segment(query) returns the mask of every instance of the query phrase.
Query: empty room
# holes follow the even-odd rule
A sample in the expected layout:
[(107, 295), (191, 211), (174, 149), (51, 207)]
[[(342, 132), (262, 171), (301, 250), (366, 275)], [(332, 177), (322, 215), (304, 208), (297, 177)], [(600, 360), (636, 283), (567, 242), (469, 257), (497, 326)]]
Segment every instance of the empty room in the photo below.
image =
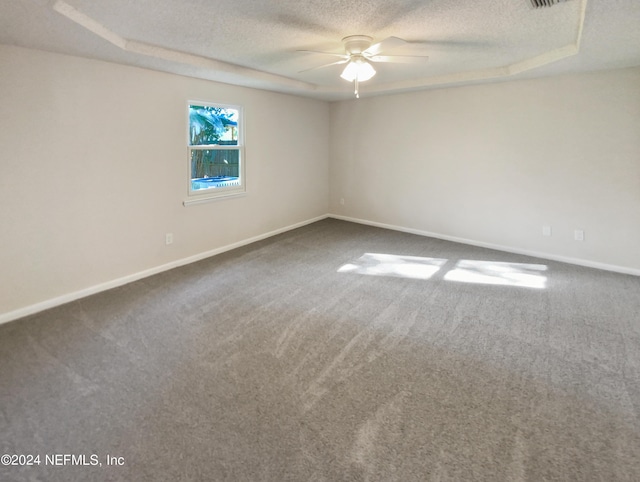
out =
[(232, 0), (3, 0), (0, 9), (0, 481), (640, 481), (640, 3), (636, 0), (394, 0), (291, 2)]

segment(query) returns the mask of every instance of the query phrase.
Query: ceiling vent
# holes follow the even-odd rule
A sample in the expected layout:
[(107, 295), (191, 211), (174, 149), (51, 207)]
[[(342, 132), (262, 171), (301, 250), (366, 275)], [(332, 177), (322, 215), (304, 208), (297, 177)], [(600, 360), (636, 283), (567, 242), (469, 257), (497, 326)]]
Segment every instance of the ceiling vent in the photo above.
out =
[(538, 8), (549, 7), (566, 1), (568, 0), (530, 0), (531, 4), (534, 8)]

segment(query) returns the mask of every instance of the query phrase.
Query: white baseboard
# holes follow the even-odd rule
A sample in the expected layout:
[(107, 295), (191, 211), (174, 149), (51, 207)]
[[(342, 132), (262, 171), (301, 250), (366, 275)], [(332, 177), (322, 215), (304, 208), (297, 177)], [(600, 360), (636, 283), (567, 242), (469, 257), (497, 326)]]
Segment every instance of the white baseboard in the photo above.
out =
[(323, 215), (246, 239), (221, 247), (178, 260), (103, 283), (47, 300), (6, 313), (0, 314), (0, 324), (12, 321), (82, 298), (117, 287), (166, 271), (204, 259), (237, 248), (310, 224), (325, 219), (329, 215)]
[(355, 218), (334, 214), (330, 214), (326, 217), (367, 225), (424, 236), (480, 247), (517, 254), (582, 266), (631, 275), (640, 276), (640, 269), (631, 268), (592, 261), (578, 258), (574, 258), (542, 252), (526, 250), (517, 248), (478, 241), (404, 227)]

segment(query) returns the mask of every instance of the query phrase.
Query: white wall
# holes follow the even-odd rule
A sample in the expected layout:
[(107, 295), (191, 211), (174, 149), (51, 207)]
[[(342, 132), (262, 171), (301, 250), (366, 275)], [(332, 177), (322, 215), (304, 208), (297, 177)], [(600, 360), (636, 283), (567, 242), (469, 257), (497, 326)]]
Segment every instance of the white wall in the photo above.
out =
[[(113, 64), (0, 45), (0, 318), (8, 319), (32, 306), (95, 286), (315, 218), (327, 214), (328, 184), (329, 105), (323, 102), (226, 85)], [(243, 197), (184, 207), (187, 186), (186, 135), (186, 102), (190, 99), (244, 105), (248, 194)], [(165, 246), (165, 236), (169, 232), (174, 233), (174, 245)]]
[[(556, 258), (569, 258), (636, 271), (640, 270), (640, 68), (568, 76), (443, 89), (349, 101), (331, 104), (330, 212), (342, 216), (530, 252), (544, 253)], [(574, 229), (584, 229), (585, 241), (580, 243), (573, 240)], [(542, 225), (552, 225), (552, 237), (542, 237)], [(338, 203), (341, 197), (345, 199), (344, 207)]]

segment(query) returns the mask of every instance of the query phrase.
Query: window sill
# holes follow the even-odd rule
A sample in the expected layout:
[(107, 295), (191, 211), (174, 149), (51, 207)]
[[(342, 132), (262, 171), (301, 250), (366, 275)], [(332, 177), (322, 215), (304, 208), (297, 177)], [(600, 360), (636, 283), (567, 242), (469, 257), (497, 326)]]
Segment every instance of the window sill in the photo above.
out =
[(183, 206), (187, 207), (189, 206), (207, 203), (211, 202), (220, 201), (228, 199), (246, 196), (246, 191), (240, 192), (234, 192), (226, 194), (221, 194), (206, 196), (200, 196), (187, 199), (183, 200)]

